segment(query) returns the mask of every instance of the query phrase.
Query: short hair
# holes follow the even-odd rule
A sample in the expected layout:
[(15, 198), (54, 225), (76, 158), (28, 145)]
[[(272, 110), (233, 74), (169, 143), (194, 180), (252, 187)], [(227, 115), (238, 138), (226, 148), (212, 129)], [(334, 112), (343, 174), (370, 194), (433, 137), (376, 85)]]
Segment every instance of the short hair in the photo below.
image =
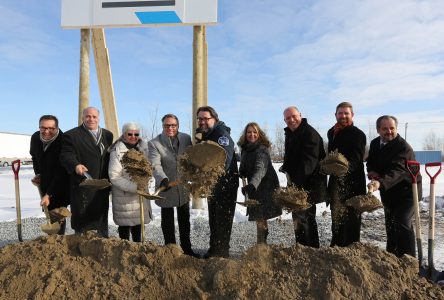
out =
[(291, 109), (295, 109), (296, 111), (300, 113), (299, 109), (295, 106), (290, 106), (286, 108), (285, 108), (283, 112), (284, 116), (286, 112)]
[(163, 123), (165, 119), (170, 118), (174, 118), (179, 126), (179, 120), (177, 116), (171, 113), (164, 115), (161, 120), (162, 122)]
[(202, 111), (205, 112), (209, 112), (212, 117), (218, 122), (219, 120), (218, 115), (214, 108), (213, 108), (210, 106), (202, 106), (197, 109), (196, 116)]
[(382, 115), (384, 116), (380, 116), (376, 121), (376, 127), (378, 131), (380, 129), (382, 120), (390, 120), (390, 119), (394, 120), (396, 128), (398, 125), (398, 121), (396, 117), (389, 115)]
[(242, 148), (247, 142), (246, 136), (248, 128), (248, 127), (252, 127), (257, 131), (258, 135), (258, 143), (267, 147), (268, 149), (271, 145), (271, 143), (265, 133), (256, 122), (251, 122), (246, 125), (238, 142), (238, 145)]
[(39, 126), (40, 124), (40, 122), (44, 120), (53, 120), (55, 123), (56, 128), (58, 128), (58, 120), (56, 116), (52, 115), (44, 115), (40, 117), (39, 122)]
[(132, 122), (128, 122), (124, 124), (123, 123), (122, 130), (122, 134), (124, 134), (130, 130), (139, 130), (140, 132), (140, 125), (138, 123)]
[(336, 114), (339, 108), (350, 108), (352, 113), (353, 113), (353, 107), (351, 103), (349, 102), (343, 102), (339, 103), (336, 107)]
[(87, 108), (83, 109), (82, 114), (82, 116), (85, 116), (85, 114), (88, 109), (92, 109), (96, 110), (99, 115), (100, 115), (100, 112), (98, 108), (90, 106), (91, 107), (85, 107)]

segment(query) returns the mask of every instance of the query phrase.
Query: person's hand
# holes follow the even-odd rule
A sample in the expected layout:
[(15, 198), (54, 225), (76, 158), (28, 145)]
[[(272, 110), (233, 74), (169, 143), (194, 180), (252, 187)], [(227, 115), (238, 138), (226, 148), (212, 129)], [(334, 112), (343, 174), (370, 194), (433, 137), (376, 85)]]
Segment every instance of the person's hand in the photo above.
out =
[(40, 204), (42, 206), (47, 206), (45, 207), (49, 206), (50, 202), (50, 196), (46, 194), (42, 197)]
[(83, 176), (85, 171), (86, 173), (88, 170), (89, 169), (85, 166), (81, 164), (77, 164), (79, 165), (76, 165), (75, 170), (76, 174), (81, 175), (79, 176)]
[(380, 186), (380, 182), (376, 180), (371, 180), (370, 183), (368, 183), (367, 187), (369, 192), (373, 192), (378, 190)]
[(167, 178), (165, 178), (160, 182), (159, 187), (160, 188), (164, 188), (163, 192), (164, 191), (166, 191), (170, 189), (171, 187), (169, 185), (169, 179)]
[(250, 196), (254, 194), (256, 192), (256, 188), (251, 184), (247, 184), (246, 186), (241, 188), (241, 191), (243, 195), (250, 195)]
[(33, 185), (38, 186), (40, 185), (41, 181), (41, 179), (40, 174), (38, 174), (32, 178), (31, 181)]

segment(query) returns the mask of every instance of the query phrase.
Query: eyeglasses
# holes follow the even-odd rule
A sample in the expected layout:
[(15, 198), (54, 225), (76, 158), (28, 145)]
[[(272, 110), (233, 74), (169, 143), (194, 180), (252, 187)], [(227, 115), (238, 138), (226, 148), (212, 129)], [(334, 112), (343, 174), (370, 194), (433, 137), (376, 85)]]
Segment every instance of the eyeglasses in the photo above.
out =
[(213, 117), (205, 118), (207, 117), (197, 117), (197, 121), (199, 122), (203, 121), (207, 122), (211, 119), (213, 119)]
[(57, 129), (58, 128), (50, 127), (44, 127), (43, 126), (39, 127), (39, 128), (41, 132), (49, 131), (53, 131)]
[(127, 133), (127, 136), (132, 137), (132, 136), (139, 137), (139, 133)]
[(163, 124), (163, 127), (166, 128), (176, 128), (177, 126), (177, 124)]

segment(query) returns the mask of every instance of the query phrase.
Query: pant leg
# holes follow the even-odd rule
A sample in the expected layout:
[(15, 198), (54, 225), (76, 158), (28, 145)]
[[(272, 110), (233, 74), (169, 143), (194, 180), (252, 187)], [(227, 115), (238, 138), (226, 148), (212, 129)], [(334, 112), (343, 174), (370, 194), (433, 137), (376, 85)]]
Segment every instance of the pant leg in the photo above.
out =
[(310, 208), (303, 212), (297, 213), (292, 213), (292, 216), (295, 227), (295, 234), (296, 242), (306, 246), (309, 246), (319, 248), (320, 244), (319, 239), (318, 228), (316, 220), (316, 205), (312, 205)]
[(209, 197), (208, 200), (208, 213), (209, 223), (210, 235), (209, 246), (210, 246), (208, 251), (211, 253), (215, 251), (218, 248), (216, 236), (217, 236), (217, 212), (218, 212), (216, 200), (214, 197)]
[(395, 231), (394, 218), (392, 213), (392, 209), (389, 203), (384, 203), (384, 212), (386, 231), (387, 239), (386, 246), (386, 250), (391, 253), (396, 254), (396, 236)]
[(129, 240), (130, 236), (130, 226), (118, 226), (118, 233), (120, 238), (123, 239)]
[(174, 215), (174, 210), (173, 206), (168, 208), (161, 208), (161, 226), (164, 238), (165, 244), (165, 245), (170, 244), (175, 244), (176, 242), (175, 234)]
[(138, 225), (130, 226), (130, 228), (132, 239), (135, 242), (141, 242), (141, 226), (140, 224)]
[(189, 202), (188, 202), (183, 205), (176, 208), (177, 212), (179, 229), (180, 239), (180, 243), (181, 247), (185, 252), (191, 250), (190, 229), (190, 206)]
[(396, 251), (395, 255), (399, 257), (405, 254), (408, 254), (414, 257), (416, 256), (415, 241), (415, 235), (412, 221), (414, 214), (413, 199), (401, 199), (404, 201), (398, 201), (397, 206), (394, 210), (393, 215), (394, 234), (394, 238), (396, 245)]
[(332, 204), (332, 237), (331, 246), (337, 246), (344, 247), (356, 242), (360, 242), (361, 218), (361, 214), (354, 209), (350, 207), (346, 207), (339, 204)]

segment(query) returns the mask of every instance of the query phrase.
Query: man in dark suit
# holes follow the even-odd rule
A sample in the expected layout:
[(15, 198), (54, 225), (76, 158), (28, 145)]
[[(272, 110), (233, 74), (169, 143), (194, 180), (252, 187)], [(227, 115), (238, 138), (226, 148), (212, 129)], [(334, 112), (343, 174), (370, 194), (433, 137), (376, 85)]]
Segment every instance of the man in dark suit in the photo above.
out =
[[(318, 228), (316, 220), (316, 204), (326, 201), (326, 184), (327, 180), (326, 175), (319, 174), (319, 161), (325, 157), (325, 152), (322, 138), (316, 130), (312, 126), (308, 124), (306, 118), (302, 118), (301, 114), (297, 108), (293, 106), (284, 109), (284, 120), (288, 126), (285, 129), (285, 148), (284, 163), (280, 170), (287, 174), (288, 186), (293, 185), (298, 188), (302, 188), (309, 193), (308, 201), (313, 205), (304, 212), (293, 212), (292, 214), (294, 225), (296, 242), (306, 246), (319, 247), (319, 241)], [(325, 191), (323, 194), (318, 191)]]
[(71, 209), (72, 210), (71, 225), (76, 233), (82, 233), (88, 230), (97, 230), (98, 234), (103, 237), (108, 237), (109, 188), (99, 190), (89, 187), (83, 187), (78, 185), (85, 179), (84, 173), (87, 172), (95, 179), (101, 179), (108, 178), (108, 172), (109, 154), (107, 150), (112, 143), (113, 139), (113, 134), (109, 131), (99, 127), (99, 112), (97, 108), (89, 107), (83, 110), (83, 124), (64, 133), (60, 159), (62, 165), (70, 175)]
[(353, 243), (360, 241), (361, 215), (358, 211), (351, 207), (345, 206), (345, 201), (354, 196), (366, 194), (366, 182), (364, 170), (364, 158), (366, 142), (366, 135), (352, 123), (354, 115), (351, 103), (347, 102), (343, 102), (337, 105), (335, 115), (337, 123), (328, 131), (328, 152), (336, 150), (348, 159), (349, 167), (348, 171), (344, 176), (340, 177), (333, 175), (329, 176), (328, 190), (331, 202), (332, 218), (332, 235), (331, 246), (347, 246)]
[[(63, 132), (59, 129), (57, 116), (49, 115), (43, 115), (39, 120), (39, 130), (32, 135), (30, 146), (30, 152), (32, 159), (35, 176), (31, 181), (38, 187), (41, 194), (41, 200), (40, 205), (47, 206), (51, 217), (51, 223), (60, 220), (50, 212), (56, 208), (65, 207), (69, 205), (69, 177), (66, 171), (61, 166), (59, 156), (61, 148)], [(64, 218), (60, 223), (60, 230), (57, 234), (64, 234), (66, 225)]]
[[(412, 222), (414, 213), (413, 196), (411, 185), (411, 178), (409, 172), (406, 167), (406, 160), (415, 160), (413, 149), (397, 132), (398, 120), (392, 116), (385, 115), (378, 118), (376, 124), (377, 131), (380, 136), (371, 141), (367, 163), (368, 176), (371, 181), (368, 186), (371, 190), (380, 190), (381, 199), (384, 206), (387, 240), (386, 250), (394, 254), (399, 257), (405, 254), (415, 256), (415, 235)], [(421, 181), (418, 177), (418, 186), (421, 187)]]

